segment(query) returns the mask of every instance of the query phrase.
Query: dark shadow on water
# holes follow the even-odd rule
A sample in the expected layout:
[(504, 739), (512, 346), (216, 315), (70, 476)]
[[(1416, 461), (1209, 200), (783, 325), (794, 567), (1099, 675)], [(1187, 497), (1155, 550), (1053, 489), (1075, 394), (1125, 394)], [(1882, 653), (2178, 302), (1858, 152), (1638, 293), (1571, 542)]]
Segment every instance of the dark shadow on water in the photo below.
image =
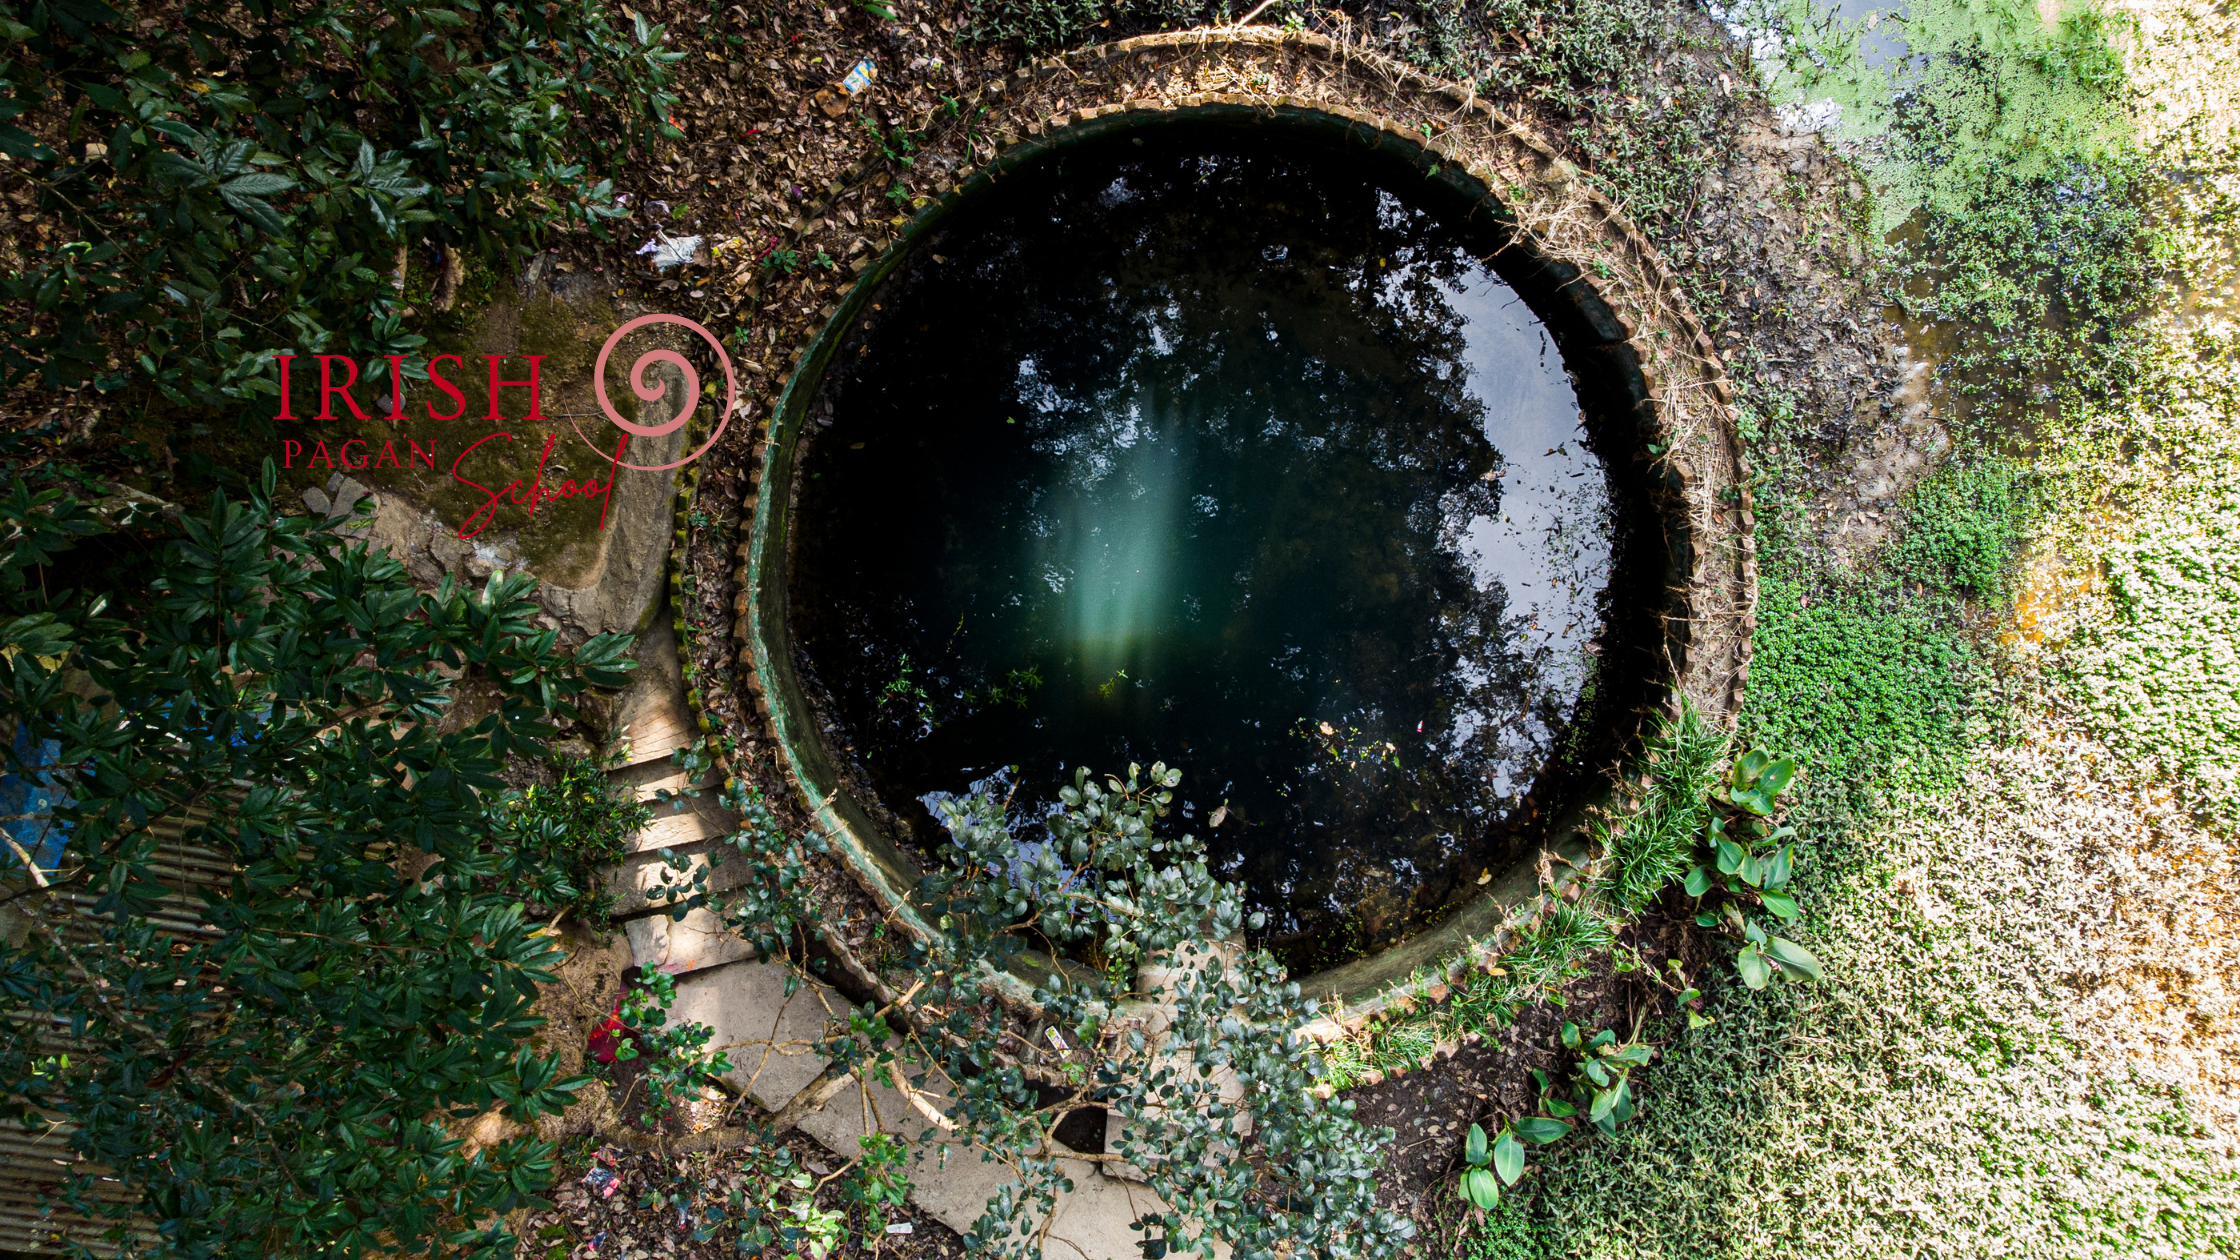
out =
[(1662, 553), (1636, 470), (1636, 425), (1600, 422), (1610, 382), (1575, 379), (1533, 305), (1483, 261), (1503, 243), (1492, 224), (1467, 225), (1413, 178), (1317, 142), (1179, 126), (1142, 138), (1088, 142), (1003, 181), (1003, 191), (961, 211), (885, 289), (830, 368), (802, 454), (791, 600), (801, 674), (840, 753), (899, 835), (931, 853), (946, 842), (927, 805), (978, 780), (1016, 781), (1013, 816), (1033, 820), (1079, 763), (1103, 773), (1161, 757), (1185, 772), (1176, 827), (1208, 836), (1221, 874), (1242, 880), (1270, 919), (1265, 939), (1299, 973), (1394, 940), (1429, 921), (1532, 840), (1531, 822), (1575, 793), (1607, 748), (1608, 717), (1639, 705), (1652, 677)]

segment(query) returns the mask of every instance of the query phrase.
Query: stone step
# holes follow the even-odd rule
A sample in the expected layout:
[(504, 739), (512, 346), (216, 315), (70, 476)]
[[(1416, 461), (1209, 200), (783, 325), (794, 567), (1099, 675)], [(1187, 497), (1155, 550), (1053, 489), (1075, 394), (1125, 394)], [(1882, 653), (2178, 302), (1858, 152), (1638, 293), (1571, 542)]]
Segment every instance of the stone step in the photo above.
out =
[(703, 907), (689, 911), (681, 921), (659, 913), (627, 921), (624, 926), (634, 965), (679, 976), (755, 957), (754, 948), (724, 927), (716, 915)]
[(613, 898), (613, 916), (620, 918), (643, 912), (651, 906), (650, 893), (659, 887), (665, 874), (681, 885), (688, 886), (695, 873), (708, 865), (707, 856), (711, 848), (722, 844), (727, 860), (708, 874), (707, 890), (713, 892), (734, 887), (750, 873), (747, 862), (730, 851), (729, 846), (719, 839), (705, 839), (675, 846), (675, 855), (687, 862), (689, 870), (669, 873), (658, 851), (635, 853), (623, 862), (602, 872), (602, 880)]
[(635, 761), (626, 766), (610, 771), (609, 777), (613, 782), (631, 789), (638, 800), (653, 801), (661, 788), (676, 793), (687, 785), (691, 778), (687, 771), (667, 760), (665, 753), (662, 758)]
[(662, 848), (678, 848), (728, 836), (736, 830), (738, 819), (721, 807), (712, 795), (704, 792), (701, 796), (684, 800), (681, 812), (673, 803), (654, 803), (652, 819), (625, 843), (632, 854), (650, 854)]
[(698, 735), (697, 726), (685, 701), (675, 638), (666, 617), (656, 617), (652, 625), (639, 635), (633, 654), (640, 663), (622, 696), (614, 720), (630, 747), (629, 761), (632, 765), (665, 760), (674, 749), (689, 746)]
[(814, 1043), (823, 1037), (829, 1021), (845, 1017), (849, 1004), (830, 988), (813, 980), (804, 980), (790, 997), (785, 993), (786, 967), (777, 964), (741, 961), (697, 971), (678, 980), (670, 1023), (698, 1022), (715, 1030), (705, 1049), (724, 1052), (733, 1066), (721, 1078), (774, 1114), (819, 1077), (830, 1061), (814, 1053)]
[[(836, 1154), (848, 1159), (860, 1154), (860, 1138), (870, 1131), (883, 1131), (901, 1138), (910, 1149), (911, 1202), (962, 1234), (984, 1213), (988, 1199), (1005, 1185), (1018, 1180), (1006, 1164), (983, 1158), (983, 1148), (939, 1127), (896, 1088), (852, 1078), (831, 1100), (803, 1116), (799, 1127)], [(1161, 1200), (1142, 1185), (1104, 1174), (1101, 1162), (1060, 1156), (1057, 1160), (1060, 1173), (1073, 1181), (1074, 1191), (1058, 1195), (1042, 1249), (1043, 1260), (1140, 1260), (1142, 1232), (1130, 1229), (1133, 1220), (1165, 1210)], [(952, 1103), (952, 1093), (931, 1076), (917, 1092), (936, 1115)], [(1228, 1260), (1230, 1248), (1216, 1242), (1217, 1260)]]

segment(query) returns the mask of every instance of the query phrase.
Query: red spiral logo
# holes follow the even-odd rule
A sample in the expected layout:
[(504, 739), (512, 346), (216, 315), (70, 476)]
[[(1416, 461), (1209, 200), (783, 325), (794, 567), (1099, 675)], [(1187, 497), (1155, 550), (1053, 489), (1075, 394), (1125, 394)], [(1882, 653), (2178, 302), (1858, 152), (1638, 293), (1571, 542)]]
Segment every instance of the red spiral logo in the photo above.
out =
[[(700, 324), (683, 316), (656, 313), (632, 319), (614, 331), (601, 348), (594, 366), (594, 393), (606, 418), (634, 437), (663, 437), (686, 426), (695, 414), (701, 394), (698, 373), (681, 353), (664, 348), (645, 351), (632, 362), (630, 372), (631, 389), (641, 401), (652, 403), (665, 397), (668, 386), (651, 382), (647, 374), (656, 364), (672, 364), (683, 374), (685, 405), (674, 418), (658, 426), (640, 425), (622, 416), (611, 402), (607, 391), (606, 368), (614, 349), (627, 334), (651, 324), (677, 324), (689, 329), (709, 345), (724, 370), (727, 390), (721, 414), (713, 433), (699, 448), (668, 464), (644, 466), (615, 461), (615, 466), (640, 471), (665, 471), (690, 463), (707, 451), (722, 435), (737, 407), (738, 389), (734, 368), (718, 339)], [(582, 434), (577, 423), (578, 436), (596, 451), (601, 449)]]

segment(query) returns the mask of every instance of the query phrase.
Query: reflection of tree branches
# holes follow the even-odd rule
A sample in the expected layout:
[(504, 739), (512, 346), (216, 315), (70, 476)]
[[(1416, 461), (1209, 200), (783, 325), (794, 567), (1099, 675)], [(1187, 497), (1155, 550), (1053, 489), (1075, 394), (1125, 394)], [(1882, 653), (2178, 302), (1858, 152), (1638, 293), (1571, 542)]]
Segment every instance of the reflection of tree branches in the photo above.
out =
[[(1248, 835), (1276, 826), (1299, 862), (1337, 864), (1306, 831), (1335, 833), (1422, 870), (1458, 835), (1475, 842), (1533, 779), (1560, 726), (1536, 691), (1557, 682), (1510, 591), (1481, 579), (1465, 541), (1470, 521), (1499, 518), (1505, 465), (1471, 378), (1470, 318), (1456, 298), (1490, 279), (1465, 235), (1354, 171), (1256, 141), (1254, 151), (1130, 147), (1068, 155), (1066, 172), (1022, 170), (1010, 196), (947, 241), (940, 278), (890, 303), (887, 328), (845, 395), (875, 444), (890, 441), (873, 383), (907, 382), (963, 425), (980, 413), (1003, 417), (1007, 455), (908, 468), (909, 485), (944, 484), (945, 536), (922, 547), (845, 519), (804, 536), (799, 572), (818, 572), (831, 605), (814, 613), (861, 658), (892, 662), (904, 650), (951, 679), (987, 678), (1026, 659), (1050, 678), (1049, 706), (1113, 673), (1116, 661), (1070, 662), (1049, 645), (1074, 641), (1069, 585), (1101, 579), (1077, 551), (1093, 525), (1148, 520), (1147, 495), (1207, 503), (1205, 525), (1187, 509), (1154, 545), (1207, 549), (1248, 577), (1249, 591), (1200, 575), (1182, 598), (1146, 576), (1147, 598), (1176, 598), (1203, 632), (1128, 697), (1100, 695), (1107, 714), (1158, 693), (1213, 705), (1260, 727), (1189, 735), (1187, 767), (1226, 779), (1245, 766), (1255, 783), (1233, 797)], [(885, 775), (909, 765), (955, 764), (1007, 720), (969, 684), (940, 695), (941, 746), (881, 744), (873, 755)], [(1396, 750), (1390, 766), (1316, 767), (1310, 747), (1280, 737), (1301, 716), (1340, 723)], [(857, 716), (882, 679), (853, 678), (841, 652), (828, 682), (858, 738), (885, 739)], [(961, 343), (942, 321), (958, 311), (1000, 312)], [(1257, 887), (1274, 888), (1300, 868), (1244, 872)], [(1002, 537), (1024, 560), (974, 550)], [(893, 609), (923, 609), (924, 628)], [(961, 609), (975, 629), (949, 629)]]

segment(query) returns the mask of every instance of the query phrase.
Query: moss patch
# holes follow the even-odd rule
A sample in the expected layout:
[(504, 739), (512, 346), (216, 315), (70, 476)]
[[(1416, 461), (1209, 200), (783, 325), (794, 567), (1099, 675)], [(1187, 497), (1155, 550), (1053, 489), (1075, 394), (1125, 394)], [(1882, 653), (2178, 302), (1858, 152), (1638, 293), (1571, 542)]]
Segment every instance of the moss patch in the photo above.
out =
[[(369, 418), (356, 420), (336, 399), (337, 419), (282, 421), (273, 445), (292, 440), (302, 447), (287, 475), (296, 484), (312, 487), (340, 470), (377, 489), (400, 493), (455, 528), (478, 528), (477, 541), (507, 544), (547, 580), (565, 587), (585, 584), (602, 556), (601, 499), (595, 494), (548, 500), (531, 509), (514, 498), (527, 499), (532, 481), (555, 493), (571, 482), (606, 484), (615, 428), (604, 418), (592, 389), (592, 371), (600, 346), (624, 318), (603, 297), (574, 305), (544, 293), (522, 300), (492, 302), (462, 325), (451, 341), (431, 338), (430, 354), (457, 354), (463, 363), (444, 361), (432, 366), (461, 395), (458, 400), (430, 379), (408, 384), (404, 422), (393, 424), (386, 418), (392, 395), (386, 379), (363, 383), (353, 394)], [(640, 403), (625, 379), (630, 356), (657, 343), (653, 333), (620, 347), (609, 369), (609, 397), (623, 414), (635, 420)], [(318, 415), (318, 366), (298, 360), (291, 372), (293, 410), (303, 418)], [(543, 356), (537, 367), (539, 419), (528, 419), (529, 390), (501, 385), (493, 420), (490, 354), (499, 356), (496, 375), (500, 381), (527, 381), (530, 356)], [(584, 439), (610, 444), (606, 454), (596, 453)], [(323, 441), (328, 459), (317, 459)]]

